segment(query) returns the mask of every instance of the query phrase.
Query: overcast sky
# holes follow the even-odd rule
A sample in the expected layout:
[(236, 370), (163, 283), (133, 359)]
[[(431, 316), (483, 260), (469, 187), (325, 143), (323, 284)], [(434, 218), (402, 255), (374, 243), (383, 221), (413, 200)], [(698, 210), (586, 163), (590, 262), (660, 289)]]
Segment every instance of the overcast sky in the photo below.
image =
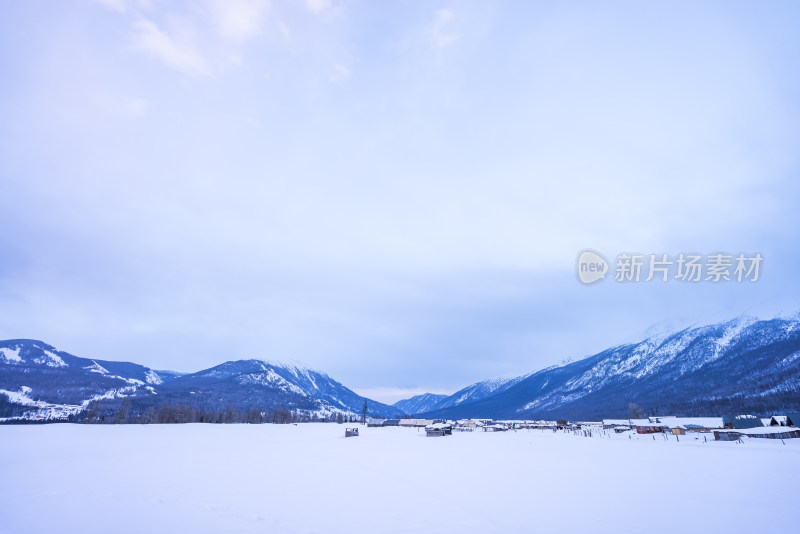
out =
[[(0, 338), (36, 338), (79, 356), (133, 361), (157, 368), (192, 372), (232, 359), (294, 360), (324, 371), (362, 394), (387, 402), (426, 391), (449, 393), (479, 379), (527, 373), (571, 358), (577, 359), (661, 329), (749, 314), (797, 313), (800, 290), (798, 142), (800, 138), (800, 9), (796, 2), (463, 2), (78, 0), (53, 2), (1, 0), (0, 33)], [(576, 279), (576, 256), (586, 247), (599, 251), (613, 263), (618, 253), (760, 253), (764, 258), (757, 283), (618, 283), (611, 277), (587, 287)]]

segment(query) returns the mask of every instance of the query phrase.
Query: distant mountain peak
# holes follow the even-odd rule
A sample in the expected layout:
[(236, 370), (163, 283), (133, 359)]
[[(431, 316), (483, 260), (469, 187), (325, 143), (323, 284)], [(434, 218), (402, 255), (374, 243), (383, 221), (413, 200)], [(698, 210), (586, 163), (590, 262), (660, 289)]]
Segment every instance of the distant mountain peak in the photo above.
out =
[(479, 400), (468, 399), (450, 406), (443, 402), (431, 415), (445, 417), (501, 417), (505, 418), (600, 417), (625, 416), (628, 403), (635, 403), (648, 410), (700, 415), (746, 410), (797, 409), (800, 405), (800, 318), (778, 318), (763, 320), (750, 316), (742, 316), (718, 323), (692, 326), (673, 332), (664, 332), (641, 340), (613, 347), (588, 358), (532, 374)]
[[(187, 405), (203, 410), (219, 411), (231, 406), (239, 410), (251, 409), (272, 410), (283, 408), (311, 417), (329, 418), (338, 414), (355, 416), (361, 412), (365, 399), (322, 372), (313, 370), (298, 362), (287, 363), (256, 359), (228, 361), (211, 368), (188, 374), (154, 370), (134, 363), (82, 358), (56, 350), (49, 345), (33, 340), (0, 340), (0, 419), (42, 419), (80, 416), (93, 401), (101, 401), (112, 406), (123, 397), (131, 398), (133, 410), (156, 409), (165, 403)], [(399, 409), (368, 399), (368, 414), (373, 415), (397, 416), (403, 413)]]
[(429, 411), (438, 407), (439, 403), (448, 398), (449, 395), (429, 393), (423, 393), (394, 403), (393, 406), (401, 410), (405, 413), (411, 415)]

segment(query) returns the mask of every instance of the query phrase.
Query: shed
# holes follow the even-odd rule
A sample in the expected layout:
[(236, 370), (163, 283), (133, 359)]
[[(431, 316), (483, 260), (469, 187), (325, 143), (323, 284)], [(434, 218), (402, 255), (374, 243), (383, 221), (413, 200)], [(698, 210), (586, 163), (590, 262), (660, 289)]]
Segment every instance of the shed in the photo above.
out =
[(452, 425), (445, 423), (435, 423), (425, 427), (426, 435), (428, 437), (440, 437), (448, 435), (452, 435)]
[(359, 436), (359, 429), (357, 428), (346, 428), (345, 437), (355, 437)]
[(627, 426), (629, 429), (631, 426), (630, 420), (626, 419), (603, 419), (602, 424), (604, 429), (615, 429), (621, 426)]
[(386, 419), (388, 420), (384, 420), (381, 426), (399, 426), (400, 420), (398, 419)]
[(722, 441), (737, 441), (741, 438), (742, 434), (741, 432), (730, 430), (714, 430), (714, 436), (715, 440)]

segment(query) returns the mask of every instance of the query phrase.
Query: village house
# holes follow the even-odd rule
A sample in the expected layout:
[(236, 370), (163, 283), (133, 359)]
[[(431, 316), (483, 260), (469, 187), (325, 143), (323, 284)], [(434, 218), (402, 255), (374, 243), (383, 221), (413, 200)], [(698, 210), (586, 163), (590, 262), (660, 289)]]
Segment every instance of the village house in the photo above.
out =
[(629, 419), (603, 419), (602, 423), (603, 429), (615, 429), (618, 427), (627, 427), (627, 429), (630, 429), (632, 425)]
[(452, 425), (448, 423), (433, 423), (425, 427), (426, 435), (428, 437), (440, 437), (448, 435), (452, 435)]
[(778, 416), (772, 416), (767, 426), (781, 426), (796, 427), (800, 427), (800, 413), (789, 413), (789, 414)]
[(644, 422), (644, 421), (636, 424), (635, 427), (637, 434), (649, 434), (662, 433), (666, 431), (666, 426), (662, 423), (653, 423), (648, 421)]

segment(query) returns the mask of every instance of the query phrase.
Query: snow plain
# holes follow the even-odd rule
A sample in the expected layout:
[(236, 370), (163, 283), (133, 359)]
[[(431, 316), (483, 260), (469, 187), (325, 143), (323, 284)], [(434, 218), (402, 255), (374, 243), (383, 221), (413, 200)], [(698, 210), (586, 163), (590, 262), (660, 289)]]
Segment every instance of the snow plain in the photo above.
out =
[(744, 443), (705, 442), (683, 435), (680, 442), (647, 436), (585, 436), (526, 429), (501, 433), (462, 433), (431, 439), (415, 429), (360, 427), (360, 437), (344, 438), (344, 424), (270, 425), (50, 425), (0, 426), (0, 531), (4, 534), (47, 533), (299, 533), (642, 532), (709, 532), (796, 531), (797, 525), (792, 513), (800, 493), (800, 440), (748, 440)]

